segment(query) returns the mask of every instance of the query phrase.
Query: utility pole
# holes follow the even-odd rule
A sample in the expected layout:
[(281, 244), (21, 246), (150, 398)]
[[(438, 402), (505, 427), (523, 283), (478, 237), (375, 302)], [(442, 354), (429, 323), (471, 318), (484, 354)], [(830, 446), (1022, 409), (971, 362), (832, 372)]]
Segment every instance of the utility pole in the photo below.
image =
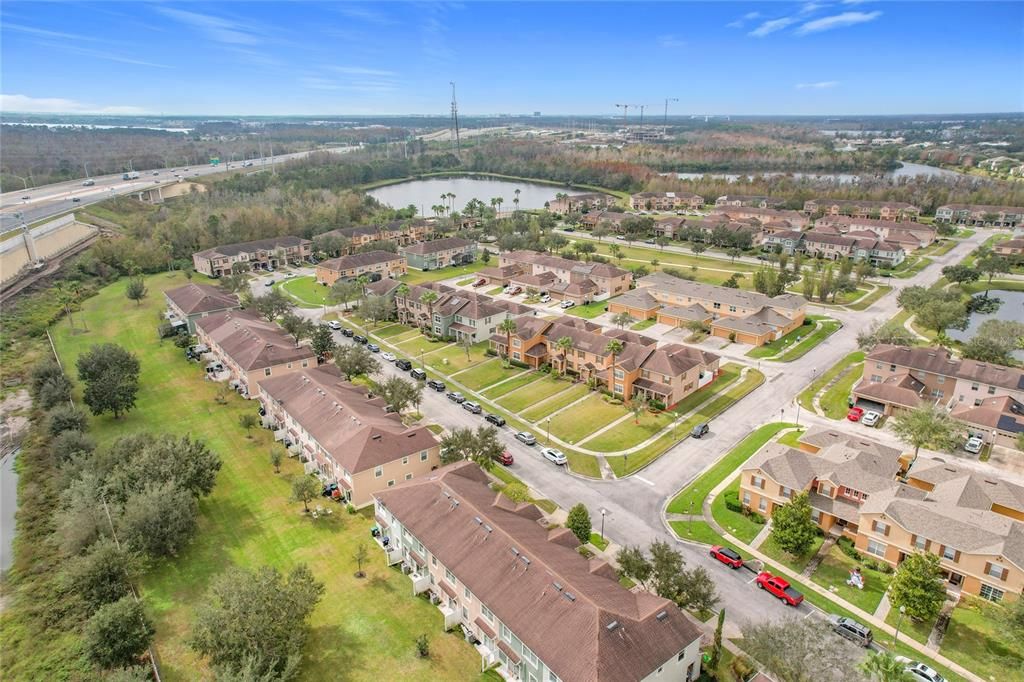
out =
[(669, 103), (672, 102), (677, 102), (680, 100), (677, 98), (666, 98), (665, 103), (663, 123), (663, 127), (667, 130), (667, 118)]
[(460, 157), (461, 151), (460, 136), (456, 96), (455, 91), (455, 82), (450, 82), (452, 90), (451, 109), (451, 134), (452, 142), (457, 157)]
[(640, 111), (640, 120), (639, 124), (642, 129), (643, 124), (643, 120), (644, 112), (646, 105), (639, 105)]

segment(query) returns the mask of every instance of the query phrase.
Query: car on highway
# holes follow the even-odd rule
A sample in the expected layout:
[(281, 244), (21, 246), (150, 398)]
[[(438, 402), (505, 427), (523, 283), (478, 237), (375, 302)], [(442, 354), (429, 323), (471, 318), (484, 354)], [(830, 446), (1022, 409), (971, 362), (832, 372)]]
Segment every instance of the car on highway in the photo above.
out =
[(332, 320), (328, 322), (328, 327), (333, 330), (339, 331), (343, 329), (342, 328), (341, 324), (337, 321)]
[(514, 459), (511, 453), (508, 450), (504, 450), (497, 458), (498, 462), (505, 466), (509, 466), (514, 463)]
[(462, 404), (462, 408), (474, 414), (479, 414), (483, 411), (480, 405), (474, 402), (467, 401)]
[(93, 186), (95, 185), (95, 181), (91, 179), (88, 179), (82, 182), (82, 186)]
[(412, 363), (408, 360), (403, 358), (399, 358), (395, 360), (395, 366), (404, 371), (408, 371), (412, 369)]
[(871, 410), (866, 412), (860, 420), (862, 424), (869, 427), (873, 427), (877, 425), (882, 416), (879, 412)]
[(909, 674), (911, 678), (917, 682), (946, 682), (945, 678), (931, 667), (923, 663), (918, 662), (902, 656), (897, 656), (896, 660), (904, 665), (905, 671)]
[(546, 459), (557, 465), (563, 465), (567, 464), (567, 457), (559, 450), (552, 448), (546, 448), (542, 450), (542, 456)]
[(729, 566), (735, 570), (743, 566), (743, 560), (739, 554), (730, 548), (719, 546), (713, 546), (710, 551), (710, 556), (715, 559)]
[(505, 426), (506, 422), (502, 416), (490, 413), (485, 416), (486, 421), (498, 427), (502, 427)]
[(859, 422), (865, 413), (865, 409), (858, 407), (852, 407), (848, 412), (846, 417), (848, 421), (855, 422)]
[(832, 615), (829, 618), (831, 628), (837, 634), (865, 648), (870, 647), (873, 641), (873, 634), (870, 628), (851, 618)]
[(427, 375), (421, 368), (411, 369), (410, 376), (413, 378), (422, 381), (426, 380)]
[(983, 446), (983, 440), (981, 436), (975, 435), (971, 435), (965, 443), (963, 449), (967, 452), (974, 454), (979, 454)]
[(449, 400), (455, 403), (460, 404), (464, 403), (467, 399), (459, 392), (452, 391), (447, 393), (446, 396)]
[(536, 445), (536, 438), (531, 434), (524, 431), (515, 433), (515, 439), (518, 440), (524, 444), (530, 446)]
[(427, 386), (437, 392), (444, 392), (446, 389), (446, 385), (441, 381), (435, 379), (427, 382)]
[(781, 577), (772, 575), (770, 572), (763, 571), (755, 578), (755, 582), (758, 588), (766, 591), (780, 599), (784, 603), (791, 606), (797, 606), (804, 600), (804, 596), (798, 591), (791, 587), (788, 581)]
[(380, 349), (379, 345), (372, 343), (368, 343), (367, 346), (367, 350), (368, 350), (372, 353), (379, 353), (381, 349)]
[(388, 352), (385, 352), (380, 355), (382, 359), (388, 362), (393, 362), (396, 360), (396, 356), (392, 353)]

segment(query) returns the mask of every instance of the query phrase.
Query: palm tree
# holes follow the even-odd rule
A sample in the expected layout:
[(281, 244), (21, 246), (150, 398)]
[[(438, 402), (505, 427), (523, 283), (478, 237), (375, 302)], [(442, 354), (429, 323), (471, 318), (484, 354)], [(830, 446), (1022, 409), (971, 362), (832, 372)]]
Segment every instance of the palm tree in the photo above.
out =
[(419, 302), (428, 307), (428, 319), (427, 328), (432, 328), (433, 318), (433, 305), (438, 299), (438, 294), (433, 291), (429, 290), (420, 294)]
[(489, 202), (491, 206), (493, 210), (494, 208), (496, 215), (497, 213), (497, 206), (498, 202), (497, 198), (490, 198)]
[[(400, 283), (395, 292), (396, 299), (399, 298), (406, 300), (408, 297), (410, 289), (406, 283)], [(405, 323), (409, 322), (406, 318), (408, 314), (408, 309), (407, 304), (403, 306), (397, 306), (399, 314), (399, 321)]]
[(513, 201), (515, 205), (516, 209), (516, 211), (518, 211), (519, 201), (520, 201), (519, 197), (521, 192), (522, 191), (518, 188), (514, 190), (515, 197)]
[(566, 336), (559, 338), (556, 342), (556, 347), (561, 353), (561, 371), (564, 375), (566, 366), (566, 359), (567, 353), (573, 348), (573, 341), (571, 337)]
[(496, 197), (495, 200), (499, 213), (500, 211), (501, 206), (504, 202), (504, 199), (501, 197)]
[(609, 380), (608, 382), (609, 390), (614, 396), (614, 370), (617, 356), (624, 350), (624, 344), (617, 339), (613, 339), (605, 346), (605, 352), (611, 356), (611, 364), (609, 368)]
[(511, 318), (506, 318), (498, 325), (498, 330), (506, 334), (506, 364), (510, 364), (511, 344), (511, 335), (517, 332), (517, 326), (515, 320)]
[(447, 209), (447, 200), (448, 196), (447, 193), (442, 193), (440, 196), (443, 205), (442, 212), (445, 212)]
[(898, 659), (892, 654), (888, 652), (875, 652), (868, 658), (858, 665), (858, 670), (866, 675), (871, 679), (880, 682), (910, 682), (915, 678), (906, 672), (906, 664)]
[(449, 197), (450, 203), (450, 212), (455, 210), (454, 209), (454, 201), (456, 197), (457, 196), (453, 193), (450, 192), (446, 195)]

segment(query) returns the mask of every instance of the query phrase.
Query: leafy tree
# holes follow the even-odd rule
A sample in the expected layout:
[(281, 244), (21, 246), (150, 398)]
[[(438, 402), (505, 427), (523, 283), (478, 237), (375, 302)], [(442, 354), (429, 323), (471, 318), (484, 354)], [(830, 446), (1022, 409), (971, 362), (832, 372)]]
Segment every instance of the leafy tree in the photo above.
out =
[(565, 526), (577, 537), (581, 544), (585, 544), (589, 542), (592, 528), (591, 520), (589, 512), (583, 503), (578, 503), (570, 509)]
[(74, 595), (79, 601), (87, 614), (95, 613), (102, 605), (117, 601), (129, 593), (129, 581), (139, 574), (141, 564), (138, 557), (126, 550), (119, 549), (111, 539), (101, 538), (89, 548), (86, 553), (72, 558), (66, 563), (63, 574), (68, 594)]
[(897, 437), (913, 446), (915, 460), (921, 447), (930, 447), (936, 449), (948, 449), (953, 447), (960, 434), (960, 427), (951, 419), (943, 408), (930, 403), (926, 403), (910, 410), (901, 410), (892, 417), (890, 424)]
[(369, 556), (368, 550), (365, 542), (360, 542), (357, 547), (352, 557), (353, 561), (357, 564), (357, 571), (354, 577), (361, 578), (365, 577), (365, 574), (362, 568), (363, 564), (368, 560)]
[(981, 275), (979, 271), (972, 267), (962, 264), (955, 264), (942, 268), (942, 274), (948, 281), (958, 284), (963, 284), (977, 281)]
[(1013, 364), (1012, 347), (1007, 347), (994, 338), (977, 335), (969, 340), (962, 348), (962, 354), (964, 358), (985, 362), (1004, 365)]
[(217, 474), (222, 465), (219, 455), (209, 449), (203, 441), (193, 440), (187, 436), (155, 435), (147, 433), (139, 433), (120, 437), (102, 455), (111, 464), (111, 470), (107, 478), (107, 491), (111, 498), (123, 504), (136, 491), (144, 489), (147, 484), (159, 484), (171, 481), (197, 498), (208, 495), (214, 487)]
[(740, 285), (739, 286), (739, 281), (742, 275), (739, 273), (733, 273), (729, 278), (722, 283), (722, 286), (727, 288), (738, 289)]
[(726, 610), (724, 608), (719, 611), (716, 628), (714, 632), (713, 644), (707, 665), (707, 670), (716, 671), (721, 660), (722, 644), (722, 637)]
[(96, 450), (95, 441), (86, 434), (76, 430), (64, 430), (50, 442), (50, 451), (58, 462), (64, 462), (81, 455), (89, 455)]
[(1006, 605), (1001, 612), (1000, 621), (1003, 630), (1014, 643), (1018, 646), (1018, 650), (1024, 650), (1024, 599), (1019, 598)]
[(131, 300), (135, 301), (137, 305), (141, 305), (141, 301), (147, 294), (147, 290), (144, 281), (141, 277), (134, 277), (128, 280), (126, 288), (126, 297)]
[(235, 567), (230, 568), (215, 579), (198, 609), (190, 644), (199, 654), (210, 659), (212, 664), (229, 672), (249, 668), (256, 680), (271, 674), (275, 680), (286, 681), (294, 678), (298, 671), (304, 643), (308, 633), (308, 619), (324, 592), (324, 586), (316, 581), (306, 565), (301, 564), (293, 568), (286, 581), (275, 568), (264, 567), (252, 572)]
[(272, 290), (252, 300), (252, 307), (260, 316), (271, 322), (293, 310), (293, 305), (291, 301), (287, 296), (277, 289)]
[(34, 365), (30, 371), (29, 380), (29, 392), (35, 405), (43, 409), (48, 410), (59, 404), (66, 403), (70, 400), (72, 385), (59, 366), (55, 362), (47, 360)]
[(506, 318), (499, 323), (498, 327), (498, 331), (506, 336), (506, 351), (505, 355), (506, 365), (510, 361), (511, 345), (511, 336), (517, 332), (517, 326), (515, 320), (511, 318)]
[(87, 654), (91, 661), (103, 668), (110, 668), (126, 666), (136, 663), (149, 646), (155, 633), (155, 629), (143, 609), (142, 605), (129, 595), (114, 602), (101, 606), (86, 623), (84, 635), (84, 644)]
[(401, 414), (418, 396), (422, 396), (423, 385), (403, 378), (399, 376), (389, 376), (386, 380), (378, 384), (378, 391), (380, 395), (397, 413)]
[(858, 334), (857, 343), (862, 350), (869, 351), (879, 344), (903, 345), (908, 346), (915, 344), (916, 337), (902, 325), (897, 322), (889, 321), (882, 323), (876, 320), (868, 329)]
[(868, 657), (858, 665), (858, 670), (870, 679), (879, 682), (914, 682), (918, 679), (906, 670), (906, 663), (897, 659), (893, 654), (887, 651), (875, 651), (870, 653)]
[(783, 551), (796, 556), (802, 556), (810, 549), (813, 544), (819, 528), (812, 519), (812, 511), (807, 493), (802, 492), (793, 496), (789, 503), (776, 507), (772, 515), (772, 526), (771, 537)]
[(140, 365), (136, 356), (118, 345), (111, 343), (94, 345), (77, 359), (76, 364), (79, 377), (85, 384), (83, 399), (95, 416), (111, 411), (116, 419), (134, 407), (138, 389)]
[(275, 473), (279, 475), (283, 457), (280, 448), (272, 448), (269, 453), (269, 459), (271, 464), (274, 468)]
[(520, 503), (529, 502), (531, 498), (527, 487), (523, 482), (515, 481), (506, 485), (502, 492), (506, 497), (514, 502)]
[[(107, 673), (102, 677), (103, 682), (151, 682), (151, 668), (147, 665), (136, 665), (128, 667), (122, 668)], [(218, 682), (225, 682), (225, 678), (218, 675)], [(251, 678), (244, 682), (255, 682)]]
[(331, 301), (337, 304), (344, 303), (347, 311), (350, 307), (350, 303), (360, 297), (362, 292), (362, 286), (357, 282), (353, 280), (347, 280), (338, 279), (332, 286), (330, 291), (326, 297)]
[(88, 416), (80, 409), (66, 405), (58, 405), (49, 412), (46, 424), (48, 433), (54, 437), (58, 436), (66, 432), (72, 431), (81, 433), (86, 430), (88, 426)]
[(279, 323), (286, 333), (293, 337), (297, 348), (301, 341), (312, 333), (312, 323), (307, 319), (297, 314), (292, 310), (288, 310), (282, 315)]
[(632, 324), (635, 320), (628, 312), (624, 311), (615, 314), (612, 318), (612, 323), (622, 329), (624, 326)]
[(310, 336), (311, 340), (311, 347), (318, 358), (322, 361), (334, 352), (337, 346), (330, 328), (324, 324), (319, 324), (314, 327)]
[(362, 345), (344, 345), (338, 347), (334, 360), (335, 364), (344, 376), (350, 379), (356, 376), (373, 374), (380, 371), (380, 362)]
[(292, 501), (304, 503), (304, 512), (309, 512), (308, 503), (311, 501), (320, 493), (321, 487), (320, 483), (313, 477), (305, 474), (301, 474), (294, 477), (292, 481)]
[(223, 275), (218, 282), (220, 287), (233, 294), (240, 294), (248, 289), (248, 278), (243, 274), (232, 274), (230, 275)]
[(359, 306), (359, 315), (368, 320), (375, 326), (379, 322), (394, 318), (396, 308), (393, 299), (385, 296), (372, 295), (366, 297)]
[(258, 425), (259, 421), (255, 415), (250, 413), (245, 413), (238, 416), (239, 425), (246, 431), (247, 438), (251, 439), (251, 429)]
[(475, 430), (468, 428), (456, 428), (443, 436), (441, 442), (442, 462), (446, 464), (467, 459), (474, 462), (483, 469), (488, 470), (492, 469), (497, 458), (503, 453), (505, 448), (498, 438), (497, 428), (489, 426), (480, 426)]
[(707, 613), (713, 610), (719, 600), (714, 582), (705, 568), (699, 566), (688, 570), (683, 570), (680, 582), (681, 590), (675, 601), (682, 607), (694, 610), (700, 613)]
[(188, 491), (178, 487), (173, 481), (159, 484), (149, 484), (141, 491), (129, 497), (119, 520), (119, 536), (133, 547), (153, 557), (176, 556), (194, 534), (197, 524), (198, 506), (196, 500)]
[(101, 498), (102, 484), (94, 472), (82, 471), (78, 479), (72, 481), (64, 489), (61, 508), (55, 514), (55, 537), (58, 545), (65, 556), (78, 556), (101, 537), (109, 535), (109, 525)]
[(968, 315), (966, 307), (962, 302), (956, 301), (931, 300), (921, 306), (916, 313), (916, 320), (924, 327), (935, 332), (938, 336), (943, 336), (948, 328), (961, 329), (966, 328), (968, 321)]
[(889, 598), (893, 608), (905, 607), (905, 613), (916, 621), (930, 621), (936, 617), (946, 599), (945, 585), (938, 555), (928, 552), (915, 552), (904, 559), (897, 569), (889, 587)]
[(856, 682), (861, 678), (851, 668), (851, 662), (863, 656), (861, 649), (848, 640), (834, 636), (827, 624), (816, 619), (802, 618), (752, 622), (741, 626), (744, 650), (761, 664), (768, 673), (779, 682)]
[(1008, 273), (1010, 270), (1010, 261), (1004, 257), (991, 253), (980, 258), (976, 261), (976, 265), (979, 271), (987, 276), (987, 282), (985, 294), (985, 298), (987, 298), (992, 281), (995, 275)]
[(608, 373), (608, 389), (613, 395), (615, 391), (614, 371), (616, 363), (616, 358), (624, 351), (624, 344), (616, 338), (607, 343), (603, 351), (610, 356), (610, 363)]
[(627, 546), (618, 551), (616, 558), (621, 574), (631, 579), (646, 588), (647, 582), (653, 576), (653, 566), (650, 560), (639, 546)]
[(684, 567), (685, 563), (681, 553), (674, 549), (667, 543), (663, 541), (656, 541), (651, 544), (650, 548), (652, 571), (652, 583), (655, 591), (659, 596), (676, 601), (683, 589)]

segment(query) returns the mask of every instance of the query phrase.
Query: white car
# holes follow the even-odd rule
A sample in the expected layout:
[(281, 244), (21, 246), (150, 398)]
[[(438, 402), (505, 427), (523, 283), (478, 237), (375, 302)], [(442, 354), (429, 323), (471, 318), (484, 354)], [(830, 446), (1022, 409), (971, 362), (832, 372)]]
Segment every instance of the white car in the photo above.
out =
[(396, 360), (396, 356), (389, 352), (384, 352), (381, 356), (382, 359), (389, 362), (393, 362)]
[(342, 328), (341, 323), (335, 320), (333, 320), (328, 322), (328, 327), (333, 330), (341, 330)]
[(544, 458), (558, 465), (563, 465), (567, 464), (567, 457), (559, 450), (552, 448), (546, 448), (541, 451)]
[(979, 454), (983, 446), (983, 439), (977, 435), (973, 435), (969, 437), (964, 445), (964, 450), (970, 453)]
[(862, 417), (860, 421), (864, 425), (869, 427), (873, 427), (877, 425), (882, 416), (879, 412), (875, 411), (867, 411)]
[(896, 660), (904, 664), (906, 671), (914, 681), (927, 682), (946, 682), (944, 677), (930, 667), (925, 664), (911, 660), (902, 656), (897, 656)]
[(542, 296), (539, 299), (541, 303), (548, 303), (551, 301), (551, 297), (546, 294)]
[(565, 300), (559, 305), (563, 309), (567, 309), (575, 306), (575, 302), (571, 300)]

